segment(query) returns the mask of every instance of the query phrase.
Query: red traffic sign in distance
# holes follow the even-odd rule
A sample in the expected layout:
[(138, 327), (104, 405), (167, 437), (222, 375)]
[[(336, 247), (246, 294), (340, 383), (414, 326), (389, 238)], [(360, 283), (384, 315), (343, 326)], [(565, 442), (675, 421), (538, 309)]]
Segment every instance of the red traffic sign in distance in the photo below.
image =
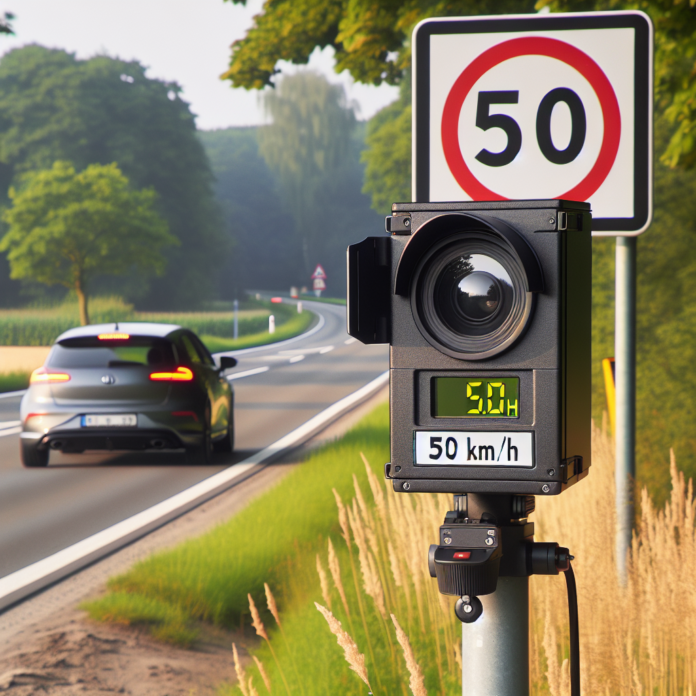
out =
[(424, 20), (414, 29), (414, 143), (413, 147), (414, 197), (415, 201), (508, 200), (561, 198), (592, 203), (594, 235), (637, 235), (649, 226), (652, 215), (652, 23), (641, 11)]
[(311, 277), (312, 279), (316, 279), (320, 278), (322, 279), (326, 279), (326, 274), (322, 266), (318, 264), (314, 272)]

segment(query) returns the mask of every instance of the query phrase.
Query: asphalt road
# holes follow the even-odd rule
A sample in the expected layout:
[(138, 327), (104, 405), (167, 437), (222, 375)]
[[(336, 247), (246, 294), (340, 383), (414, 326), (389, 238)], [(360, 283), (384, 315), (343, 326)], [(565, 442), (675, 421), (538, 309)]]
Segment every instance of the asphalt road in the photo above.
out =
[(19, 456), (19, 396), (0, 399), (0, 578), (26, 566), (137, 513), (238, 462), (274, 442), (338, 400), (358, 389), (389, 368), (387, 346), (364, 346), (345, 333), (345, 307), (320, 303), (306, 303), (323, 318), (322, 327), (310, 336), (279, 345), (237, 352), (238, 366), (227, 374), (235, 390), (235, 453), (215, 455), (212, 465), (189, 465), (183, 452), (111, 453), (91, 453), (67, 455), (52, 452), (48, 469), (23, 469)]

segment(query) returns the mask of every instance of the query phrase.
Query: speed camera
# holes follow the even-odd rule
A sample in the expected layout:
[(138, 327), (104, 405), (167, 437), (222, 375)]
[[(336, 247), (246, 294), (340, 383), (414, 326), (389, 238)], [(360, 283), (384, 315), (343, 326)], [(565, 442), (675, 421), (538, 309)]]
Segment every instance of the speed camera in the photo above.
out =
[(395, 204), (386, 220), (387, 236), (370, 237), (348, 248), (348, 333), (363, 342), (390, 344), (391, 462), (384, 468), (396, 491), (536, 495), (556, 495), (585, 476), (590, 465), (591, 313), (591, 214), (589, 204), (555, 200)]

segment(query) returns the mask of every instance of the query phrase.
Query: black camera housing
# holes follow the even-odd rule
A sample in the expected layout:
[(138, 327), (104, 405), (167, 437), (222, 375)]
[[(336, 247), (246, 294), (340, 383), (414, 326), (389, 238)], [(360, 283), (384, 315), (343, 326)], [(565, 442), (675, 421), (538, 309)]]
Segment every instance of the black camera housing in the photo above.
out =
[[(364, 343), (390, 343), (391, 463), (384, 468), (396, 491), (536, 495), (556, 495), (585, 476), (590, 465), (591, 365), (591, 213), (589, 204), (557, 200), (394, 204), (386, 225), (389, 236), (371, 237), (348, 248), (348, 333)], [(504, 400), (505, 389), (518, 398)]]

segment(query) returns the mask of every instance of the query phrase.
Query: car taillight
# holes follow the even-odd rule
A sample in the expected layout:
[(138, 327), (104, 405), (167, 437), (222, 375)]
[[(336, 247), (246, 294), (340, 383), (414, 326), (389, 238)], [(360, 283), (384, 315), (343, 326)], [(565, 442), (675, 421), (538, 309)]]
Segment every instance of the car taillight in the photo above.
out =
[(191, 418), (198, 423), (198, 417), (196, 413), (192, 411), (176, 411), (171, 414), (176, 417), (184, 417)]
[(42, 382), (47, 382), (51, 383), (58, 382), (66, 382), (70, 380), (72, 376), (68, 373), (60, 372), (54, 372), (47, 370), (44, 366), (35, 370), (30, 377), (30, 384)]
[(27, 424), (29, 420), (33, 418), (40, 418), (49, 414), (43, 412), (39, 412), (37, 413), (30, 413), (26, 416), (25, 421)]
[(193, 372), (188, 368), (182, 366), (177, 368), (175, 372), (156, 372), (149, 375), (150, 380), (155, 381), (193, 381)]
[(116, 332), (108, 333), (99, 334), (98, 337), (99, 340), (126, 340), (130, 339), (130, 335), (126, 333)]

